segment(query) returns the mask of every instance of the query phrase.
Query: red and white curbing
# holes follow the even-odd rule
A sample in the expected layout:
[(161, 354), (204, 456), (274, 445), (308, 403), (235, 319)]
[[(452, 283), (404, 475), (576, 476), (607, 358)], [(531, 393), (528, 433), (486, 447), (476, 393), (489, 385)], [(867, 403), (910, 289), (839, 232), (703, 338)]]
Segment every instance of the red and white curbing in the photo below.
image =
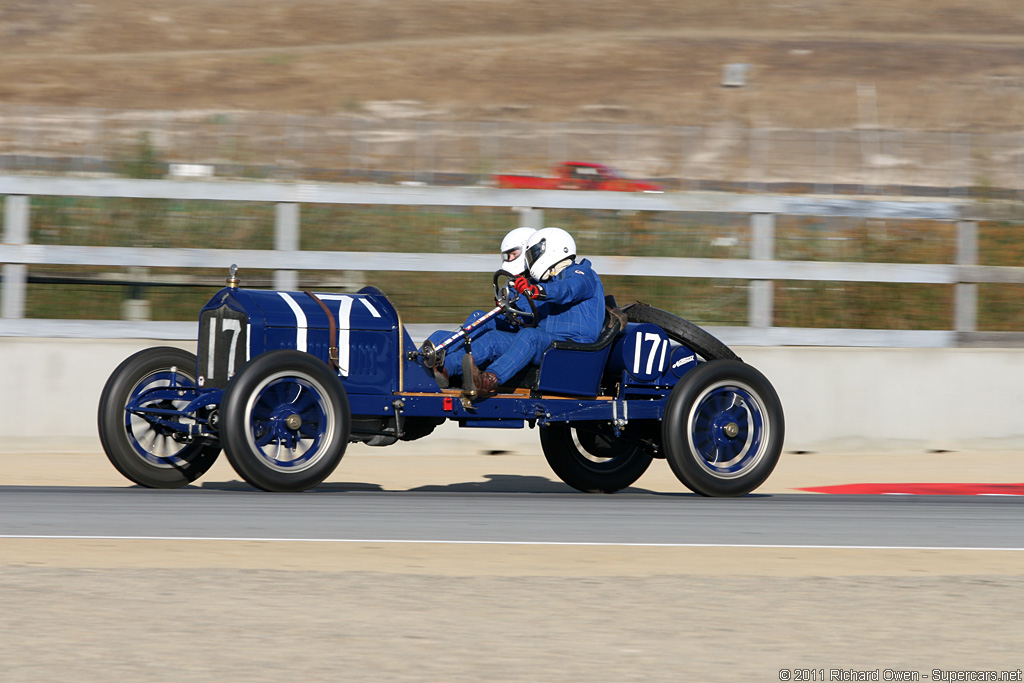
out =
[(1024, 496), (1024, 483), (861, 483), (812, 487), (804, 487), (797, 490), (815, 493), (850, 495), (969, 495), (992, 496)]

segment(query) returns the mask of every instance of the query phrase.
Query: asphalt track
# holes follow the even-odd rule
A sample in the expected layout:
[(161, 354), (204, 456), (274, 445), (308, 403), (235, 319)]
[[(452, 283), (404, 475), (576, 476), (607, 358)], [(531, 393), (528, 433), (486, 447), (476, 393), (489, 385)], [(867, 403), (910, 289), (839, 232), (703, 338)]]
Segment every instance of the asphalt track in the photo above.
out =
[(773, 547), (1003, 549), (1024, 550), (1024, 496), (929, 496), (765, 494), (733, 499), (709, 499), (686, 493), (646, 493), (597, 496), (569, 493), (364, 492), (329, 486), (302, 494), (269, 494), (246, 490), (192, 488), (169, 491), (136, 488), (0, 486), (0, 537), (121, 539), (296, 540), (326, 542), (396, 542), (429, 543)]
[(324, 485), (302, 494), (266, 494), (248, 487), (222, 460), (190, 487), (167, 491), (138, 488), (119, 475), (98, 450), (0, 452), (0, 679), (11, 682), (54, 680), (236, 681), (332, 680), (375, 681), (776, 681), (801, 666), (813, 671), (903, 669), (931, 675), (935, 668), (1015, 670), (1024, 663), (1024, 496), (820, 495), (807, 489), (854, 485), (897, 493), (892, 482), (917, 482), (943, 492), (952, 484), (1002, 491), (1024, 482), (1024, 461), (1018, 453), (788, 454), (757, 493), (738, 499), (709, 499), (690, 494), (659, 461), (629, 490), (609, 496), (577, 493), (553, 477), (534, 441), (471, 441), (458, 434), (385, 449), (354, 448)]

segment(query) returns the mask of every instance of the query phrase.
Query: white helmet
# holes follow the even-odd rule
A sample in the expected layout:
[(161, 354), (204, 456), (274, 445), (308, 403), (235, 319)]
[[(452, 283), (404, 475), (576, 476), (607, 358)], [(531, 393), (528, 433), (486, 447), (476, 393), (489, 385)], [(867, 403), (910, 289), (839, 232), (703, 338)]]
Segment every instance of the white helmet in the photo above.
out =
[(527, 242), (526, 259), (530, 274), (538, 283), (549, 278), (551, 269), (564, 260), (576, 258), (576, 245), (570, 234), (564, 230), (554, 227), (547, 227), (534, 233)]
[(528, 240), (537, 231), (533, 228), (527, 227), (519, 227), (509, 232), (501, 242), (502, 265), (500, 270), (511, 276), (517, 276), (523, 274), (526, 270), (526, 264), (525, 253)]

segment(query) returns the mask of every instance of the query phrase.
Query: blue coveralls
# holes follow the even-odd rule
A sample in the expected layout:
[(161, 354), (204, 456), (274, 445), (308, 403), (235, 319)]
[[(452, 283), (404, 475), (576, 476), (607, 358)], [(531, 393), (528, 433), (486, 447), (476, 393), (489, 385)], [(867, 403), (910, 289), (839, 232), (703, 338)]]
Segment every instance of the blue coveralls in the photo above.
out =
[[(515, 331), (502, 321), (489, 320), (473, 338), (472, 347), (475, 364), (497, 375), (499, 384), (504, 384), (520, 370), (530, 364), (539, 364), (546, 349), (556, 340), (571, 340), (586, 343), (595, 341), (599, 335), (605, 319), (605, 297), (602, 283), (588, 260), (584, 259), (578, 263), (572, 263), (548, 282), (542, 284), (547, 298), (536, 302), (540, 321), (536, 328), (525, 327)], [(465, 352), (461, 345), (446, 355), (444, 365), (450, 376), (461, 374), (461, 362)], [(450, 336), (451, 332), (437, 331), (428, 338), (436, 344)], [(476, 311), (467, 319), (467, 324), (485, 312)]]

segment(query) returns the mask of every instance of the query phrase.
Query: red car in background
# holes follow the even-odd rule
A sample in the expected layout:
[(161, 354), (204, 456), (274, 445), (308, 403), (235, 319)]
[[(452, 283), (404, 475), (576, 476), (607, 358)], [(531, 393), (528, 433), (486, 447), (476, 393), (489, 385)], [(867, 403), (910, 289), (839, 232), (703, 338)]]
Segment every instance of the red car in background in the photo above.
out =
[(663, 192), (661, 187), (652, 183), (627, 179), (608, 166), (601, 164), (578, 162), (563, 162), (554, 168), (555, 177), (516, 175), (495, 175), (496, 186), (503, 188), (534, 189), (589, 190), (632, 192)]

